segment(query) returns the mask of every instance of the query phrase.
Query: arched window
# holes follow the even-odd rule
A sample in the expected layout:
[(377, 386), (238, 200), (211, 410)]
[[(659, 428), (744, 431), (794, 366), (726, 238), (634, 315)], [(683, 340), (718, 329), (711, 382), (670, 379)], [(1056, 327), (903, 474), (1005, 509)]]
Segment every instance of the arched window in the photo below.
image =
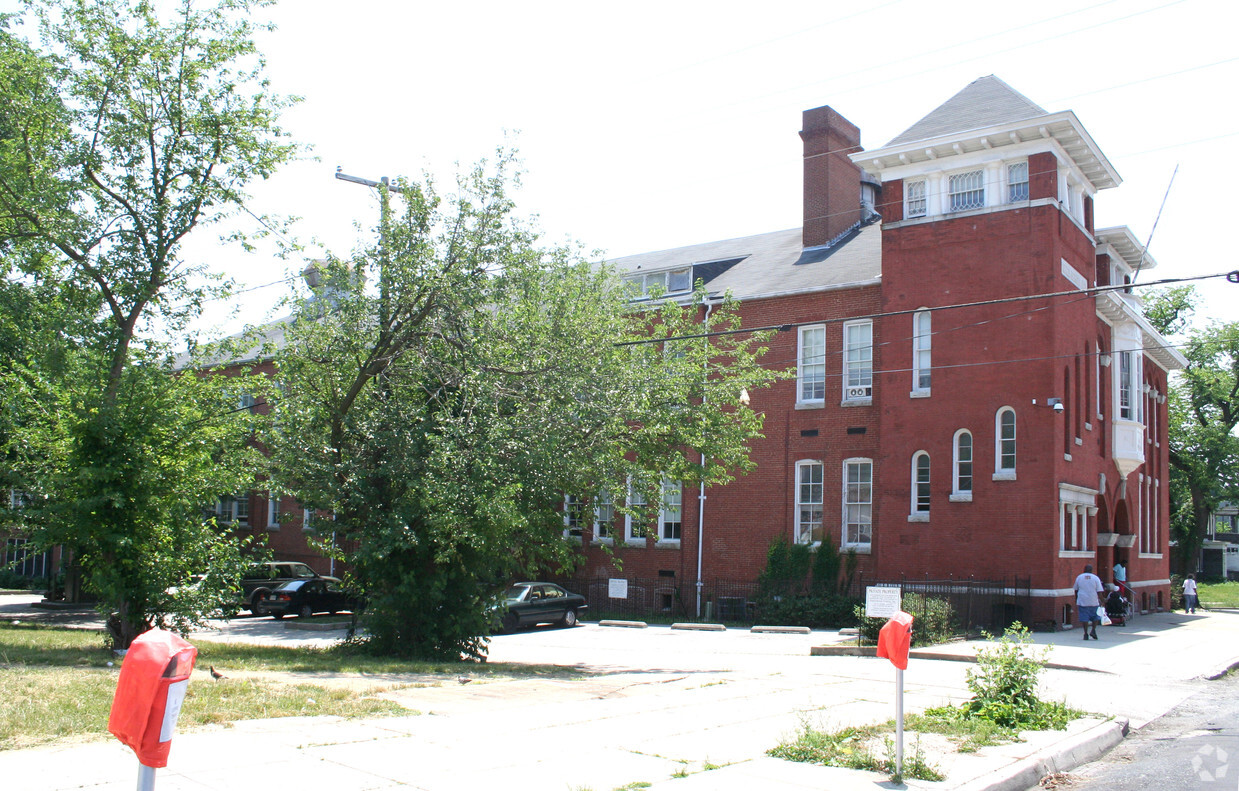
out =
[(931, 311), (923, 310), (914, 314), (913, 321), (913, 357), (912, 361), (913, 375), (913, 393), (918, 395), (928, 393), (931, 387), (931, 350), (932, 342), (931, 319)]
[(1014, 479), (1016, 471), (1016, 417), (1014, 409), (1010, 407), (1002, 407), (997, 412), (995, 422), (995, 480)]
[(964, 428), (955, 433), (953, 444), (953, 491), (950, 499), (954, 501), (971, 501), (973, 485), (973, 443), (971, 433)]
[(911, 475), (911, 502), (910, 521), (927, 521), (930, 510), (930, 458), (928, 453), (924, 451), (918, 451), (912, 456)]

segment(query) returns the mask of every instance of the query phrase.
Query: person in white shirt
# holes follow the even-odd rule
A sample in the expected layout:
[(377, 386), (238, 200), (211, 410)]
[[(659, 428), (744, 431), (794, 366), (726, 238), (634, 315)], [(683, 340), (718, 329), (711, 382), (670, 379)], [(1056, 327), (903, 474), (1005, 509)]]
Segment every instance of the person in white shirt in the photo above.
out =
[(1103, 585), (1099, 577), (1092, 573), (1093, 569), (1092, 564), (1087, 564), (1083, 572), (1075, 579), (1074, 590), (1076, 595), (1079, 618), (1084, 630), (1083, 640), (1088, 640), (1090, 636), (1095, 640), (1099, 639), (1096, 632), (1096, 628), (1101, 619), (1099, 608), (1101, 604), (1100, 595), (1104, 590)]
[(1193, 574), (1189, 574), (1183, 583), (1184, 603), (1185, 611), (1189, 614), (1193, 614), (1198, 606), (1197, 584)]

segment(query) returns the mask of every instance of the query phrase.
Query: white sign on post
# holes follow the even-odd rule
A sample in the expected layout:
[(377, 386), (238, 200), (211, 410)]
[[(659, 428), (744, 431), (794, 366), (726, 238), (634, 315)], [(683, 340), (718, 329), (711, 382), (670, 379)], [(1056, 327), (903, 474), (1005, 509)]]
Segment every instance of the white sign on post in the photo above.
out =
[(883, 587), (871, 586), (866, 588), (866, 598), (865, 611), (866, 617), (877, 618), (890, 618), (900, 611), (901, 605), (901, 589), (897, 587)]
[(615, 599), (627, 599), (627, 593), (628, 583), (626, 579), (609, 579), (608, 593), (610, 598)]

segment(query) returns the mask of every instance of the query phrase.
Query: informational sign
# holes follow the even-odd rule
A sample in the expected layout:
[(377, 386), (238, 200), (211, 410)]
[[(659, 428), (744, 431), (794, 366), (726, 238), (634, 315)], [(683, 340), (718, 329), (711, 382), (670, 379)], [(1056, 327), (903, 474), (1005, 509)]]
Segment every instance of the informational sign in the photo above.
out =
[(882, 587), (872, 586), (866, 588), (866, 602), (865, 607), (866, 617), (879, 618), (891, 618), (901, 610), (901, 589), (897, 587)]
[(608, 593), (610, 598), (615, 599), (626, 599), (628, 595), (628, 583), (626, 579), (609, 579)]

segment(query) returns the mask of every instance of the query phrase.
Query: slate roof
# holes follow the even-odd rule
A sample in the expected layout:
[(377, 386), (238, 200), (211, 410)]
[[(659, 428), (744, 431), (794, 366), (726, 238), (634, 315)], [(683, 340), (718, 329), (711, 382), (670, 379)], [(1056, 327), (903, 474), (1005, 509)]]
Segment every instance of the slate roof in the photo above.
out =
[(993, 75), (978, 78), (882, 147), (899, 145), (1032, 118), (1049, 114), (1045, 110)]
[[(702, 277), (708, 292), (719, 295), (729, 291), (740, 300), (755, 299), (802, 292), (874, 285), (879, 281), (881, 272), (881, 238), (880, 225), (873, 224), (860, 228), (830, 247), (805, 249), (802, 244), (802, 230), (797, 228), (623, 257), (609, 262), (623, 274), (663, 271), (693, 265), (695, 278)], [(711, 268), (714, 262), (725, 262), (731, 264)]]

